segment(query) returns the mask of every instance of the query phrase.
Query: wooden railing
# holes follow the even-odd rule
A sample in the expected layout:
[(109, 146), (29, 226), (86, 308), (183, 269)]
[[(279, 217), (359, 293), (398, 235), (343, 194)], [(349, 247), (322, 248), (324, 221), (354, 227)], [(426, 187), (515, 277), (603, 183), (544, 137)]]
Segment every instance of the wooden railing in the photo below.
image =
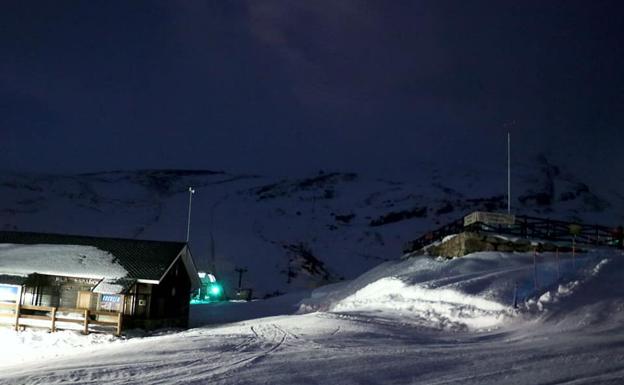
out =
[(477, 222), (464, 226), (464, 218), (452, 222), (436, 230), (428, 232), (405, 245), (403, 252), (408, 253), (421, 249), (426, 246), (441, 240), (446, 236), (466, 231), (476, 232), (493, 233), (531, 239), (537, 239), (558, 242), (562, 242), (621, 248), (624, 248), (624, 231), (621, 226), (613, 228), (599, 225), (593, 225), (517, 215), (513, 225), (499, 224), (489, 224)]
[[(103, 331), (90, 328), (91, 325), (102, 327), (111, 331), (117, 336), (121, 335), (123, 320), (123, 314), (119, 312), (95, 311), (91, 311), (87, 309), (41, 306), (23, 305), (8, 303), (0, 303), (0, 323), (4, 317), (13, 319), (9, 323), (14, 324), (15, 330), (27, 327), (48, 327), (44, 325), (48, 322), (51, 333), (61, 329), (69, 329), (76, 330), (76, 327), (68, 327), (62, 324), (76, 324), (83, 334), (88, 334), (93, 331)], [(34, 325), (30, 324), (25, 320), (30, 320), (43, 321), (43, 325)]]

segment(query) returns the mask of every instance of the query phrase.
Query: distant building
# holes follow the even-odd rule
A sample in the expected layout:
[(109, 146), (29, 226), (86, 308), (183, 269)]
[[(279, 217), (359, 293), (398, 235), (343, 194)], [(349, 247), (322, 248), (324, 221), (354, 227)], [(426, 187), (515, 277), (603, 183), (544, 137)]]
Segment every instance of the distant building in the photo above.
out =
[[(110, 319), (112, 315), (118, 315), (120, 331), (122, 319), (124, 329), (132, 328), (187, 327), (191, 293), (200, 287), (200, 280), (187, 243), (37, 233), (17, 232), (0, 232), (0, 302), (6, 310), (11, 303), (16, 304), (15, 317), (16, 329), (19, 323), (20, 309), (18, 305), (34, 314), (41, 309), (47, 310), (46, 316), (50, 317), (49, 313), (67, 313), (84, 311), (85, 332), (88, 332), (89, 324), (98, 325), (100, 319)], [(44, 316), (24, 316), (26, 320), (40, 318)], [(52, 329), (58, 326), (52, 320)], [(10, 318), (5, 314), (0, 320)], [(68, 322), (75, 322), (68, 318), (64, 318)], [(58, 325), (63, 324), (60, 317)]]

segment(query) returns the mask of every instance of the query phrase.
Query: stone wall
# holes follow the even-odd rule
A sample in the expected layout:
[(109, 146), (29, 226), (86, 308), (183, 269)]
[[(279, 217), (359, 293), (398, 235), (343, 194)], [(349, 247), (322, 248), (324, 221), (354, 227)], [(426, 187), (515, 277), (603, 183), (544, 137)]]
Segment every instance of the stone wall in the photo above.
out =
[(511, 239), (498, 236), (494, 234), (486, 234), (471, 232), (464, 232), (450, 237), (439, 243), (434, 244), (427, 247), (410, 255), (420, 255), (424, 254), (432, 256), (438, 256), (450, 258), (459, 257), (472, 253), (482, 251), (517, 252), (526, 252), (533, 251), (535, 247), (539, 252), (548, 251), (555, 251), (558, 247), (561, 252), (567, 252), (571, 251), (571, 245), (558, 245), (553, 243), (542, 241), (533, 241), (526, 239)]

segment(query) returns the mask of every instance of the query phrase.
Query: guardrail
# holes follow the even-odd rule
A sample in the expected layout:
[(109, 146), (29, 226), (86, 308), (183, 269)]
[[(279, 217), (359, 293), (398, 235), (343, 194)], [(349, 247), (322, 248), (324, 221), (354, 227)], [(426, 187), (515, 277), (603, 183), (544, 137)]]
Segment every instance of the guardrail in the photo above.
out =
[[(95, 311), (91, 311), (87, 309), (26, 305), (10, 303), (0, 303), (0, 323), (5, 323), (13, 324), (16, 331), (21, 328), (30, 327), (40, 327), (49, 328), (52, 333), (58, 330), (81, 330), (83, 334), (88, 334), (91, 332), (112, 331), (117, 336), (121, 335), (123, 320), (123, 314), (119, 312)], [(7, 318), (13, 319), (9, 322), (3, 322)], [(77, 326), (71, 327), (67, 324), (72, 324)], [(29, 322), (29, 320), (39, 322)]]
[(440, 241), (446, 236), (466, 231), (491, 233), (558, 242), (564, 242), (602, 246), (624, 248), (624, 232), (621, 226), (613, 228), (607, 226), (586, 224), (526, 216), (515, 216), (515, 222), (511, 224), (489, 224), (482, 222), (477, 222), (464, 226), (464, 217), (452, 222), (436, 230), (428, 232), (415, 240), (407, 243), (403, 251), (407, 253), (415, 251), (433, 243)]

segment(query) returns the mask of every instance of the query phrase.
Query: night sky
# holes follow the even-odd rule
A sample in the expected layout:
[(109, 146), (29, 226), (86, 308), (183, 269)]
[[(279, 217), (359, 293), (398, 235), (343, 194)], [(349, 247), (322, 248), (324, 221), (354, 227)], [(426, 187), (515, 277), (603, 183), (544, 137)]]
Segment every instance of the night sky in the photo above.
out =
[(592, 163), (624, 161), (624, 4), (620, 1), (364, 1), (354, 0), (262, 1), (3, 1), (0, 8), (0, 170), (63, 172), (148, 168), (197, 168), (273, 174), (305, 173), (320, 170), (348, 170), (388, 175), (408, 175), (412, 168), (425, 162), (501, 161), (505, 155), (505, 131), (512, 130), (516, 158), (528, 158), (541, 151), (560, 159), (580, 159)]

